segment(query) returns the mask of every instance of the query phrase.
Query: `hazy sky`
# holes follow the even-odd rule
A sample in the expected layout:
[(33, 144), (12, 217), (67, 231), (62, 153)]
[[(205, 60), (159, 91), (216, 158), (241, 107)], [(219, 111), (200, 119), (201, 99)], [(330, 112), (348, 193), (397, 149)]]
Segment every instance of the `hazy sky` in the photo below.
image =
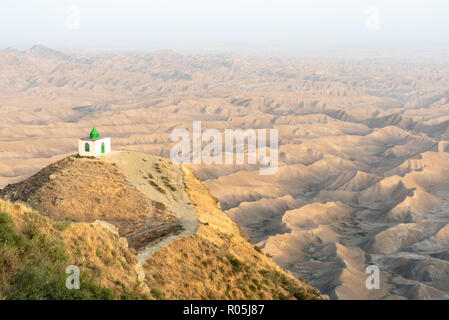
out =
[(449, 1), (384, 0), (316, 0), (312, 1), (288, 0), (135, 0), (75, 0), (71, 1), (53, 0), (0, 0), (0, 48), (10, 47), (27, 48), (34, 44), (42, 44), (53, 47), (122, 48), (187, 48), (194, 49), (270, 47), (295, 48), (309, 46), (313, 47), (390, 46), (424, 47), (429, 46), (449, 47)]

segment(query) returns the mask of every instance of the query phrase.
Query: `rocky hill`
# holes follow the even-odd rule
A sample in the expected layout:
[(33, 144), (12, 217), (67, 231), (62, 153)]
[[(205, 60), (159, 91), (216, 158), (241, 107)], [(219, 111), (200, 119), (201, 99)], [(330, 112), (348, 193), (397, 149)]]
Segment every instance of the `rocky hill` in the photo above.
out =
[[(174, 164), (167, 159), (137, 152), (123, 151), (92, 158), (69, 156), (46, 167), (25, 181), (6, 186), (0, 193), (0, 242), (0, 297), (8, 299), (136, 299), (319, 299), (323, 298), (316, 289), (285, 272), (258, 248), (249, 239), (229, 217), (221, 211), (218, 200), (210, 194), (209, 189), (201, 183), (190, 169)], [(67, 265), (77, 265), (82, 273), (80, 290), (66, 290), (65, 285)]]

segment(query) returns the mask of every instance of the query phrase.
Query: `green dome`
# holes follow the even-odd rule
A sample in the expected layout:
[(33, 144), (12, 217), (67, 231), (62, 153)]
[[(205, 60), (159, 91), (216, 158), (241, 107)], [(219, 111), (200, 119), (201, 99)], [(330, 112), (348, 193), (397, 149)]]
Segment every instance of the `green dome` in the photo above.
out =
[(91, 139), (95, 139), (99, 138), (99, 134), (95, 127), (94, 127), (90, 133), (90, 137)]

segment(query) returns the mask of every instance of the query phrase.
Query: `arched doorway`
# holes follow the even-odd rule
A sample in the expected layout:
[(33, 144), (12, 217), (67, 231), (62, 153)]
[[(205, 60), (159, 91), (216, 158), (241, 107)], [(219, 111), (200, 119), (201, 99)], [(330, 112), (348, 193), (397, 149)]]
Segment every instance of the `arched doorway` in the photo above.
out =
[(105, 153), (105, 146), (104, 141), (101, 145), (101, 153)]
[(85, 143), (85, 152), (89, 152), (90, 151), (90, 147), (89, 143)]

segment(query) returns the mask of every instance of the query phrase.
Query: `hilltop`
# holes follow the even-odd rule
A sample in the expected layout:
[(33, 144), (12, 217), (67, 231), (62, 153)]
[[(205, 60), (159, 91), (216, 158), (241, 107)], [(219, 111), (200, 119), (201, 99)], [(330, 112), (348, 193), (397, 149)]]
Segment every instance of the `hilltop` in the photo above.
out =
[[(1, 278), (0, 297), (11, 298), (125, 299), (129, 298), (170, 299), (318, 299), (323, 298), (316, 289), (285, 272), (260, 250), (220, 208), (219, 202), (188, 168), (175, 164), (164, 158), (136, 152), (123, 151), (92, 158), (69, 156), (46, 167), (28, 179), (5, 187), (0, 193), (1, 226), (0, 241)], [(68, 294), (64, 287), (65, 265), (77, 265), (83, 273), (80, 292)], [(20, 280), (23, 273), (31, 274), (29, 283)], [(32, 279), (46, 279), (45, 286)], [(27, 288), (28, 283), (33, 289)]]

